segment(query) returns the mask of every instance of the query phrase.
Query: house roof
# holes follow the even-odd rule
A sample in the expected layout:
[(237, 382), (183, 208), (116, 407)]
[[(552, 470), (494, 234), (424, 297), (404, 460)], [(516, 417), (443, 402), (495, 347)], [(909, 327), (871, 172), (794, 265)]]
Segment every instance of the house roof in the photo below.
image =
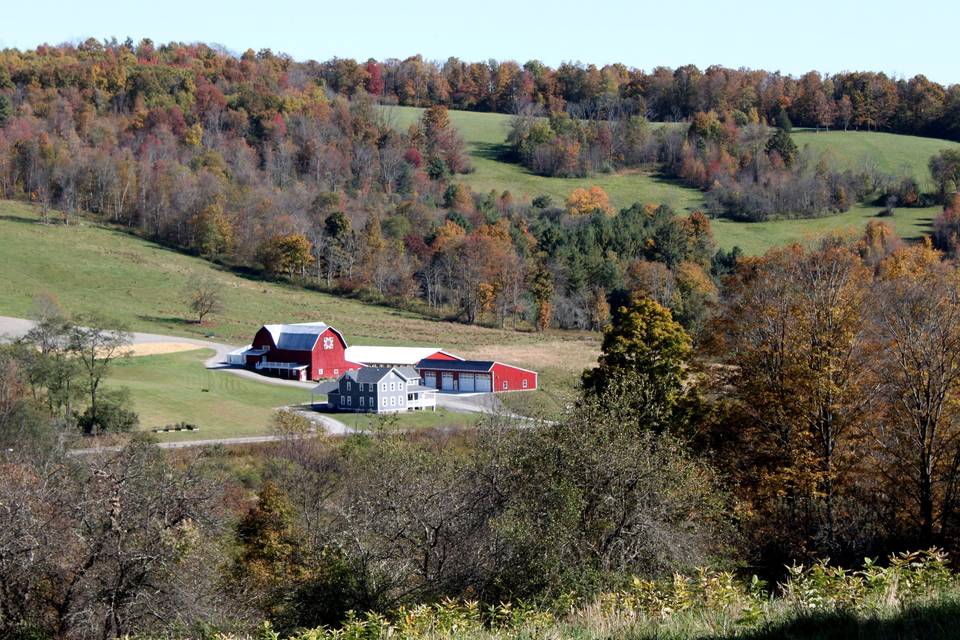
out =
[(350, 371), (343, 375), (359, 383), (378, 383), (391, 372), (395, 372), (400, 377), (407, 381), (420, 378), (415, 371), (408, 368), (405, 373), (404, 370), (394, 367), (362, 367), (356, 371)]
[(328, 380), (320, 383), (312, 389), (313, 394), (329, 394), (336, 391), (338, 388), (338, 382), (334, 380)]
[(278, 349), (297, 351), (312, 351), (315, 347), (320, 335), (330, 328), (326, 323), (320, 322), (310, 323), (280, 324), (269, 324), (264, 326), (269, 332), (274, 343)]
[[(406, 365), (411, 367), (420, 361), (439, 353), (447, 353), (435, 347), (407, 347), (385, 346), (351, 346), (346, 349), (344, 358), (351, 362), (373, 365)], [(451, 354), (446, 354), (455, 357)]]
[(418, 363), (417, 369), (429, 369), (447, 371), (470, 372), (489, 372), (495, 363), (494, 361), (459, 360), (455, 361), (432, 359), (424, 359)]

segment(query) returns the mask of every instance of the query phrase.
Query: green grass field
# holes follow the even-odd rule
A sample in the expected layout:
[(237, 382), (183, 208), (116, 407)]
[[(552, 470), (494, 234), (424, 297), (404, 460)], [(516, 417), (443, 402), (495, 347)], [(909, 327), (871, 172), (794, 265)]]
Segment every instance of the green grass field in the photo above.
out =
[(170, 354), (132, 357), (117, 361), (106, 383), (107, 388), (126, 387), (130, 389), (134, 408), (139, 415), (142, 430), (150, 430), (184, 421), (198, 426), (200, 431), (163, 434), (156, 434), (159, 441), (188, 440), (266, 434), (274, 410), (285, 406), (310, 402), (309, 390), (252, 381), (233, 374), (205, 369), (203, 362), (213, 353), (207, 348)]
[[(459, 179), (478, 192), (510, 190), (515, 196), (529, 198), (546, 193), (561, 203), (574, 188), (596, 184), (605, 189), (616, 207), (627, 207), (635, 202), (668, 204), (681, 213), (704, 206), (702, 194), (679, 183), (642, 172), (631, 172), (580, 179), (549, 178), (534, 175), (519, 165), (496, 160), (497, 152), (504, 147), (511, 117), (503, 114), (450, 111), (451, 122), (462, 132), (476, 171)], [(841, 166), (857, 169), (871, 163), (882, 171), (898, 174), (912, 174), (924, 187), (929, 187), (928, 158), (943, 148), (960, 148), (960, 143), (934, 139), (874, 132), (794, 131), (795, 140), (799, 147), (808, 146), (815, 153), (827, 153)], [(738, 245), (748, 254), (761, 254), (771, 247), (794, 242), (812, 241), (826, 233), (849, 231), (858, 232), (880, 211), (880, 207), (858, 205), (846, 213), (822, 218), (749, 223), (714, 220), (714, 230), (718, 245), (728, 249)], [(938, 212), (937, 208), (899, 209), (895, 217), (887, 219), (902, 237), (912, 239), (928, 233), (930, 222)], [(407, 127), (418, 119), (423, 110), (412, 107), (387, 107), (387, 113), (397, 127)]]
[(917, 179), (923, 189), (932, 190), (928, 167), (929, 158), (943, 149), (960, 149), (960, 143), (936, 139), (875, 132), (845, 131), (824, 131), (800, 130), (793, 133), (794, 140), (800, 149), (809, 146), (811, 151), (820, 154), (825, 153), (841, 167), (855, 169), (874, 166), (881, 171), (896, 175), (910, 175)]

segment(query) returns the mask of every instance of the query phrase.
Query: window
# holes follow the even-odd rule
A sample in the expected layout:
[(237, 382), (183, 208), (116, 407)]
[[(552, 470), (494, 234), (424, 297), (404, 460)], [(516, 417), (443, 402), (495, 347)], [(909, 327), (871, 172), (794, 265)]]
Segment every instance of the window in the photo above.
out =
[(528, 389), (528, 381), (525, 377), (522, 381), (522, 388), (526, 389), (527, 387)]
[(322, 376), (324, 371), (321, 367), (319, 370), (319, 375)]
[(396, 404), (396, 398), (395, 396), (391, 396), (390, 399), (390, 406), (395, 406)]
[(398, 385), (398, 389), (399, 391), (403, 391), (404, 387), (404, 383), (403, 382), (399, 382)]
[(349, 381), (347, 381), (346, 384), (346, 389), (348, 392), (352, 390), (352, 383)]
[(349, 406), (353, 405), (352, 404), (352, 396), (346, 396), (347, 404)]
[(334, 369), (333, 372), (334, 376), (339, 375), (339, 371), (338, 369)]
[(369, 398), (368, 402), (370, 407), (375, 407), (375, 405), (376, 405), (374, 396), (371, 395)]
[(390, 391), (395, 391), (395, 383), (391, 382), (390, 385)]
[(386, 407), (387, 405), (387, 399), (385, 396), (382, 400), (382, 406)]
[(359, 399), (359, 405), (360, 407), (364, 407), (365, 405), (365, 398), (364, 396), (360, 396)]
[(504, 380), (502, 383), (502, 389), (507, 390), (508, 388), (508, 381)]
[(387, 383), (383, 383), (382, 386), (382, 391), (387, 391)]

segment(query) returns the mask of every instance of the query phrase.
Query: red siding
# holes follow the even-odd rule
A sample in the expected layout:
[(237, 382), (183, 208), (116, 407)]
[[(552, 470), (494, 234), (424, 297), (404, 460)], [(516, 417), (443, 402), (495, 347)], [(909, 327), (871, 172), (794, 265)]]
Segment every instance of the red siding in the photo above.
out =
[[(308, 366), (307, 379), (316, 380), (335, 377), (344, 373), (350, 369), (358, 369), (360, 365), (345, 360), (344, 356), (347, 345), (341, 336), (330, 327), (320, 335), (312, 352), (277, 349), (269, 332), (264, 326), (256, 334), (252, 343), (252, 347), (269, 347), (269, 351), (261, 357), (248, 357), (247, 366), (252, 368), (262, 358), (272, 362), (290, 362)], [(333, 338), (332, 348), (324, 349), (324, 338)]]
[[(347, 361), (344, 356), (347, 345), (341, 336), (333, 328), (328, 328), (319, 338), (312, 355), (311, 379), (316, 380), (323, 378), (332, 378), (341, 375), (351, 369), (359, 369), (361, 365)], [(333, 338), (333, 346), (330, 350), (324, 348), (324, 338)]]
[[(493, 388), (495, 392), (529, 390), (537, 389), (537, 373), (509, 365), (496, 362), (492, 368), (493, 378)], [(526, 387), (523, 386), (526, 381)]]
[(444, 360), (453, 361), (458, 360), (458, 358), (442, 351), (438, 351), (424, 359), (437, 360)]

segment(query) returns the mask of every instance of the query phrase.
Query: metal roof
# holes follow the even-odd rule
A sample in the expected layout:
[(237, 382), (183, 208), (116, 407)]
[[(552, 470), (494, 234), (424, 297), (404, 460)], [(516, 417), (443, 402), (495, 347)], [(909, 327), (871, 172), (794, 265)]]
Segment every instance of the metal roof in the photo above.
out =
[(495, 363), (494, 361), (480, 361), (464, 360), (454, 361), (431, 359), (426, 359), (419, 362), (417, 366), (417, 370), (426, 369), (446, 371), (471, 372), (489, 372)]
[(280, 324), (263, 325), (270, 334), (275, 345), (279, 349), (298, 351), (312, 351), (315, 346), (320, 335), (330, 328), (326, 323), (319, 322), (312, 323)]
[(351, 346), (346, 349), (344, 358), (349, 361), (373, 366), (382, 365), (407, 366), (413, 367), (420, 361), (442, 352), (438, 347), (407, 347), (385, 346)]

